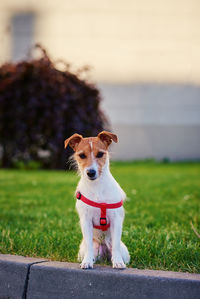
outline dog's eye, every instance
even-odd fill
[[[79,154],[79,156],[81,159],[85,159],[86,157],[86,155],[84,153],[80,153],[82,154]]]
[[[99,158],[103,157],[104,153],[102,152],[98,152],[96,156],[98,158]]]

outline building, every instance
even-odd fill
[[[1,43],[0,62],[2,63],[10,59],[17,60],[24,58],[31,46],[37,42],[41,43],[48,51],[53,60],[61,59],[72,63],[74,68],[86,65],[92,66],[91,75],[92,81],[96,82],[101,90],[104,100],[102,106],[111,121],[113,130],[119,135],[119,145],[112,148],[114,159],[142,159],[149,158],[177,160],[189,159],[200,159],[200,13],[200,2],[196,0],[171,0],[167,1],[153,0],[141,0],[79,1],[59,0],[55,2],[48,0],[38,1],[28,0],[1,0],[0,5],[0,37]]]

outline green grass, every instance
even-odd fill
[[[177,271],[200,272],[200,240],[194,232],[191,226],[191,221],[196,229],[200,234],[200,163],[186,163],[166,164],[149,162],[139,163],[125,163],[119,162],[111,164],[112,173],[126,192],[129,200],[125,203],[126,215],[123,230],[122,240],[126,243],[131,255],[131,267],[155,269],[161,269]],[[73,196],[78,179],[77,175],[72,172],[56,171],[32,171],[0,170],[0,252],[28,256],[43,257],[55,260],[76,262],[76,258],[81,237],[78,217],[75,210],[75,200]]]

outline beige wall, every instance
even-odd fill
[[[106,100],[102,102],[103,110],[108,113],[114,132],[119,136],[119,142],[117,145],[113,144],[112,151],[112,158],[117,160],[142,159],[149,158],[162,159],[167,158],[171,160],[200,160],[200,86],[175,84],[133,84],[129,85],[119,84],[115,85],[109,84],[101,84],[100,88]]]
[[[92,77],[95,81],[124,83],[139,82],[184,82],[200,83],[200,0],[194,0],[134,0],[130,1],[126,0],[104,0],[100,1],[94,0],[78,1],[60,0],[56,1],[46,0],[41,1],[29,0],[0,0],[0,33],[1,47],[0,60],[3,61],[9,57],[10,49],[10,36],[8,31],[10,16],[21,11],[31,11],[36,14],[35,41],[41,42],[55,59],[62,58],[71,62],[76,66],[87,64],[93,66]]]
[[[198,86],[200,82],[200,0],[104,0],[100,1],[94,0],[59,0],[55,1],[49,0],[0,0],[0,40],[1,44],[0,57],[0,63],[4,62],[12,57],[13,42],[11,21],[12,17],[18,13],[32,13],[34,17],[34,33],[30,42],[26,46],[26,38],[18,49],[17,57],[32,43],[39,42],[45,47],[54,60],[61,59],[72,63],[75,68],[89,64],[92,68],[90,75],[92,80],[98,83],[104,99],[102,107],[110,119],[112,128],[119,136],[120,143],[113,148],[113,159],[141,159],[151,157],[159,159],[166,157],[173,159],[200,159],[200,90]],[[18,33],[22,38],[29,33],[29,26],[22,26]]]
[[[195,160],[193,161],[200,160],[200,126],[190,125],[192,126],[184,125],[133,125],[122,124],[115,126],[115,132],[119,137],[119,143],[112,146],[111,151],[111,158],[114,160],[136,160],[151,159],[162,160],[167,159],[170,161],[179,161],[184,160],[188,161]]]

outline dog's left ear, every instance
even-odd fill
[[[97,137],[106,145],[107,148],[112,142],[113,140],[116,144],[118,141],[117,135],[114,134],[110,132],[105,131],[101,131],[103,132],[99,133]]]
[[[72,136],[65,140],[64,144],[64,148],[67,148],[68,144],[69,144],[69,145],[75,152],[76,148],[80,142],[83,138],[82,136],[76,133],[72,135]]]

